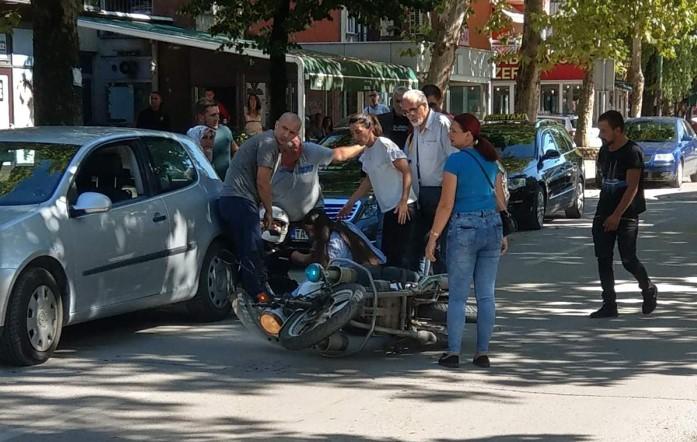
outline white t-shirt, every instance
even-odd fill
[[[403,181],[402,173],[394,166],[393,162],[399,159],[407,159],[406,154],[394,143],[390,139],[383,137],[379,137],[372,146],[366,149],[359,159],[362,164],[362,169],[368,176],[371,182],[374,194],[383,213],[393,210],[399,203],[402,197]],[[411,188],[408,201],[410,204],[416,201],[415,194]]]
[[[446,115],[430,110],[424,129],[415,128],[411,141],[407,147],[407,151],[412,171],[412,186],[417,194],[420,186],[429,187],[440,187],[442,184],[444,164],[450,154],[457,152],[456,148],[452,147],[449,137],[450,121]]]

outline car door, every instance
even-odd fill
[[[148,174],[152,178],[153,192],[158,194],[165,204],[169,220],[170,231],[166,241],[167,259],[167,269],[161,281],[161,291],[166,294],[173,300],[184,299],[193,293],[198,275],[198,268],[208,245],[214,233],[211,197],[199,183],[198,173],[193,160],[184,147],[176,140],[163,137],[143,137],[141,141],[148,164]]]
[[[683,128],[683,145],[681,146],[683,150],[683,156],[685,163],[685,175],[692,175],[697,174],[697,136],[691,126],[685,121],[681,119],[681,124]]]
[[[559,199],[564,196],[566,173],[564,166],[564,160],[557,146],[551,129],[544,129],[540,136],[540,156],[539,165],[541,177],[547,189],[547,213],[557,211],[563,207],[563,202]],[[552,154],[556,157],[548,158],[545,157]]]
[[[71,219],[72,236],[76,239],[68,245],[75,283],[76,302],[73,310],[90,318],[99,316],[102,309],[121,304],[121,310],[128,310],[126,303],[141,298],[160,294],[161,280],[166,268],[166,241],[170,231],[165,204],[160,197],[150,193],[144,177],[142,161],[137,153],[138,144],[135,140],[112,143],[95,149],[80,163],[69,198],[72,205],[83,192],[99,192],[112,198],[112,208],[104,213],[75,215]]]
[[[559,203],[565,208],[575,201],[575,197],[576,186],[579,181],[580,169],[582,163],[571,140],[566,132],[560,128],[551,128],[552,133],[556,146],[561,154],[562,182],[560,189]]]

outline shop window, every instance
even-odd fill
[[[559,96],[558,98],[559,84],[552,85],[541,85],[540,104],[540,113],[559,114]]]
[[[483,100],[483,95],[481,86],[478,85],[474,86],[450,86],[450,105],[449,112],[456,115],[462,113],[472,113],[481,117],[484,111]]]
[[[581,84],[568,84],[563,86],[562,107],[562,113],[567,114],[577,114],[578,103],[580,98],[581,92]]]
[[[507,114],[511,113],[511,107],[510,86],[498,86],[494,88],[493,95],[493,114]]]

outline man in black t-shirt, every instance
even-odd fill
[[[136,123],[137,128],[168,131],[170,130],[170,123],[169,116],[161,110],[162,98],[159,92],[155,91],[150,93],[149,102],[149,107],[139,113]]]
[[[412,130],[412,126],[408,119],[404,114],[401,104],[402,97],[408,88],[401,86],[396,88],[393,94],[392,107],[390,112],[378,115],[377,117],[383,130],[383,135],[393,141],[400,149],[404,150],[407,138]]]
[[[603,306],[597,311],[590,314],[591,318],[618,317],[613,268],[613,253],[617,242],[623,266],[638,280],[643,295],[642,313],[647,314],[653,312],[656,306],[658,292],[656,286],[651,283],[645,268],[638,258],[636,253],[639,221],[639,215],[646,210],[643,185],[644,154],[639,145],[627,139],[624,133],[624,119],[618,111],[609,111],[600,116],[598,125],[603,145],[600,150],[597,161],[602,180],[602,187],[593,225],[593,237],[602,289]]]

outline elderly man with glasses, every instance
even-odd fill
[[[431,228],[440,197],[445,162],[449,155],[457,151],[451,144],[449,137],[449,133],[451,122],[447,116],[430,108],[426,95],[421,90],[408,90],[402,97],[402,108],[413,127],[413,133],[407,141],[406,151],[412,171],[412,184],[417,197],[419,213],[419,238],[424,239]],[[445,241],[441,241],[437,259],[434,265],[434,270],[439,273],[447,273],[445,247]]]

